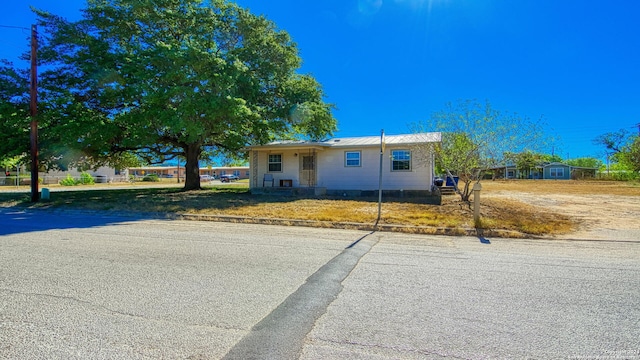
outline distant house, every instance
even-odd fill
[[[597,168],[592,168],[572,166],[561,163],[556,162],[552,163],[549,163],[542,166],[543,170],[543,179],[550,179],[565,180],[574,179],[593,178],[596,176]]]
[[[543,170],[541,166],[537,166],[530,169],[522,170],[518,169],[515,164],[509,163],[509,164],[488,169],[493,172],[493,178],[498,179],[543,179]]]
[[[248,179],[250,176],[250,168],[247,166],[230,166],[226,167],[216,167],[200,168],[200,175],[208,175],[218,179],[222,175],[230,175],[232,174],[236,176],[240,179]]]
[[[143,177],[147,175],[156,175],[162,178],[173,178],[178,176],[179,173],[181,177],[184,177],[184,167],[174,166],[148,166],[144,167],[134,167],[128,168],[128,174],[135,177]]]
[[[146,175],[155,174],[162,178],[178,178],[176,177],[185,178],[185,169],[183,165],[176,165],[174,166],[156,166],[138,167],[128,168],[128,174],[138,177],[143,177]],[[227,167],[207,167],[199,169],[199,175],[208,175],[214,178],[219,178],[220,175],[231,174],[235,175],[240,179],[245,179],[249,178],[249,166],[231,166]]]
[[[362,194],[379,189],[381,138],[377,136],[363,137],[337,138],[321,141],[285,141],[250,147],[250,187],[254,192],[269,187],[287,188],[285,187],[312,189],[315,194],[335,193]],[[389,191],[412,191],[431,192],[434,177],[434,163],[430,145],[441,141],[441,133],[422,133],[386,136],[382,164],[382,189]]]
[[[590,168],[573,166],[557,162],[550,163],[544,163],[527,171],[518,170],[514,164],[508,164],[490,169],[494,172],[494,177],[497,179],[541,179],[562,180],[577,179],[592,178],[596,176],[597,168]]]

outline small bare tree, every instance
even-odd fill
[[[462,201],[468,202],[472,192],[473,184],[482,181],[484,171],[504,164],[504,152],[535,151],[546,144],[543,128],[544,124],[542,120],[532,121],[528,118],[512,113],[502,112],[494,109],[488,101],[482,104],[474,100],[466,100],[455,103],[448,103],[444,110],[433,113],[429,120],[411,125],[413,133],[423,133],[428,130],[442,132],[442,142],[434,147],[434,151],[437,168],[448,177],[452,178],[457,175],[462,184],[462,188],[455,185],[456,192],[460,195]]]

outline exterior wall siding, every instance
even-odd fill
[[[547,166],[544,169],[544,179],[548,179],[567,180],[571,178],[571,167],[567,165],[558,164],[555,164]],[[558,169],[562,169],[562,174],[560,174],[561,176],[552,176],[552,169]],[[556,171],[556,175],[557,175],[557,170]]]
[[[324,191],[366,191],[379,190],[380,146],[376,137],[358,138],[336,139],[325,142],[288,142],[256,147],[250,150],[251,170],[252,174],[250,187],[256,189],[262,188],[265,174],[273,175],[274,187],[279,187],[282,180],[290,180],[293,188],[315,188],[315,194]],[[426,154],[426,160],[422,160],[420,155],[425,156],[416,147],[416,137],[411,135],[389,137],[382,159],[382,189],[386,191],[417,191],[430,192],[433,184],[433,158],[431,154]],[[393,171],[391,155],[393,150],[406,150],[411,152],[410,169]],[[315,153],[315,176],[309,181],[309,172],[303,169],[305,157]],[[269,172],[269,154],[277,154],[282,156],[282,170]],[[351,166],[346,166],[346,152],[360,152],[359,166],[355,166],[356,158],[350,157]],[[433,137],[432,142],[439,141],[439,135]]]
[[[272,150],[274,151],[258,151],[257,157],[252,157],[252,159],[257,159],[257,179],[255,184],[251,183],[250,187],[262,187],[263,183],[264,175],[268,173],[273,175],[274,181],[274,186],[278,187],[280,184],[280,180],[292,180],[292,187],[300,187],[299,174],[299,156],[298,151],[289,150],[285,151]],[[268,170],[268,161],[270,153],[271,155],[278,154],[282,155],[282,171],[270,172]],[[271,184],[265,184],[265,186],[271,186]]]
[[[344,153],[347,149],[332,149],[323,155],[319,170],[319,185],[328,189],[351,190],[377,190],[379,186],[380,157],[378,148],[367,148],[363,149],[349,149],[362,151],[362,162],[361,167],[344,167]],[[433,181],[429,165],[418,161],[413,157],[410,171],[391,171],[391,152],[395,148],[387,148],[383,154],[382,177],[382,190],[430,190]],[[408,148],[396,148],[399,150]]]

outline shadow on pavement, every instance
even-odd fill
[[[54,213],[46,211],[30,210],[27,211],[23,210],[7,208],[8,209],[0,209],[0,236],[21,233],[35,232],[58,229],[87,228],[105,226],[139,220],[140,218],[121,216],[113,216],[80,212],[74,212]]]

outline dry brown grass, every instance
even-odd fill
[[[300,199],[283,202],[266,202],[224,209],[201,209],[194,212],[201,214],[231,215],[270,218],[339,222],[374,223],[377,218],[378,205],[375,201],[331,199]],[[465,217],[450,212],[445,214],[440,206],[400,201],[386,200],[382,206],[381,223],[399,225],[422,226],[447,226],[451,227],[462,226],[466,223]]]
[[[64,192],[64,196],[53,193],[51,202],[31,206],[26,198],[22,200],[22,206],[47,207],[70,207],[96,210],[123,211],[239,216],[253,218],[303,220],[316,222],[373,224],[377,217],[377,199],[300,199],[288,197],[256,196],[247,193],[246,185],[242,187],[209,188],[203,191],[184,192],[177,188],[92,191]],[[523,194],[533,194],[542,197],[560,194],[609,194],[613,196],[640,196],[640,186],[636,184],[613,182],[570,181],[483,181],[481,208],[482,219],[479,225],[473,222],[473,211],[470,205],[460,202],[458,195],[444,197],[442,205],[430,205],[407,199],[384,199],[380,224],[425,227],[472,228],[477,225],[484,229],[509,230],[535,235],[551,235],[571,232],[578,227],[580,221],[569,216],[554,212],[543,206],[536,206],[517,200]],[[0,199],[0,206],[14,206],[21,201],[11,196]]]
[[[605,194],[627,196],[640,196],[640,184],[633,182],[599,181],[567,180],[501,180],[493,181],[489,180],[482,182],[482,191],[488,193],[511,192],[524,192],[538,194],[577,194],[582,195]]]
[[[578,223],[568,216],[553,212],[540,207],[535,207],[516,200],[506,199],[495,199],[489,198],[481,200],[482,228],[489,229],[502,229],[518,231],[529,234],[538,235],[565,234],[575,230]]]

